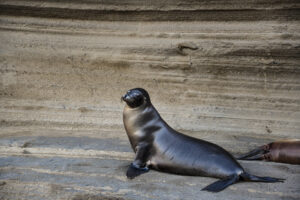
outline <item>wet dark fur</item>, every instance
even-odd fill
[[[213,177],[222,179],[202,189],[213,192],[218,192],[239,181],[279,182],[284,180],[270,177],[258,177],[247,173],[236,160],[233,156],[221,147],[209,142],[188,136],[178,132],[173,129],[164,121],[151,103],[149,95],[144,89],[138,88],[128,91],[122,98],[127,104],[124,109],[123,116],[124,125],[132,147],[137,156],[128,169],[127,174],[127,178],[133,178],[139,175],[148,172],[149,168],[170,173],[188,175]]]

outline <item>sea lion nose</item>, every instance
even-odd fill
[[[126,94],[121,97],[121,98],[124,102],[126,99],[127,97],[128,99],[128,95]]]

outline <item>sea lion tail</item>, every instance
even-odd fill
[[[239,176],[234,174],[235,175],[232,175],[226,178],[215,182],[209,185],[202,189],[203,190],[205,190],[211,192],[219,192],[223,190],[230,185],[231,185],[239,181]]]
[[[266,177],[261,177],[249,174],[250,173],[244,172],[239,176],[243,179],[242,180],[246,181],[259,182],[284,182],[285,179],[280,178]]]

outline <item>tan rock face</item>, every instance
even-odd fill
[[[170,1],[72,1],[14,1],[0,1],[0,147],[2,151],[0,158],[0,179],[5,184],[0,184],[0,196],[3,190],[6,199],[30,198],[29,191],[36,191],[36,199],[54,191],[63,199],[77,197],[97,198],[174,199],[189,195],[190,199],[198,199],[199,193],[206,200],[209,194],[200,192],[200,188],[213,180],[207,178],[174,176],[155,172],[139,179],[140,189],[135,186],[136,182],[128,182],[124,175],[125,167],[130,161],[131,149],[123,127],[122,118],[123,103],[119,99],[127,90],[136,87],[143,87],[150,93],[153,104],[170,125],[181,132],[217,143],[233,153],[240,153],[271,141],[283,138],[300,138],[300,43],[299,2],[295,1],[242,1]],[[250,163],[248,169],[259,174],[289,179],[286,184],[241,184],[224,193],[231,199],[240,199],[240,195],[252,197],[293,198],[299,197],[295,183],[300,180],[298,168],[290,165]],[[182,192],[170,194],[169,190]],[[179,184],[187,182],[189,187]],[[18,192],[12,194],[12,189]]]

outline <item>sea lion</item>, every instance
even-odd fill
[[[277,162],[293,164],[300,164],[300,140],[298,139],[292,139],[288,140],[281,140],[270,143],[259,147],[249,152],[238,157],[237,159],[242,160],[260,160]]]
[[[129,167],[126,173],[127,177],[131,179],[141,174],[148,172],[149,168],[165,172],[184,175],[205,176],[219,178],[222,179],[209,185],[202,189],[213,192],[218,192],[239,181],[275,182],[283,182],[284,179],[265,177],[260,177],[252,175],[246,172],[233,156],[221,147],[209,142],[191,137],[178,132],[171,128],[161,117],[150,101],[150,97],[147,91],[141,88],[136,88],[128,91],[121,99],[126,102],[123,114],[123,122],[133,150],[137,155]]]

